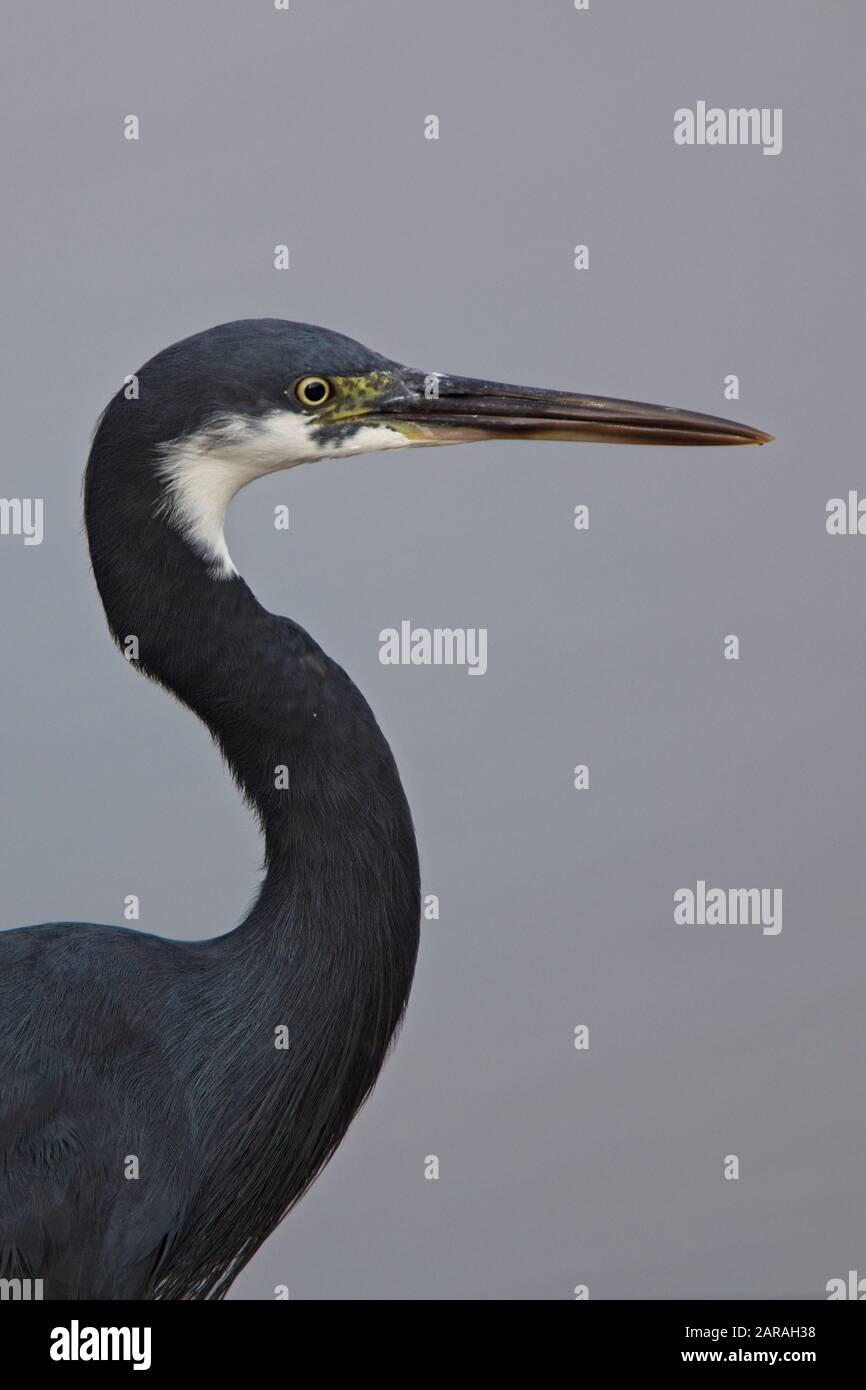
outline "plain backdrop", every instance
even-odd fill
[[[95,417],[126,375],[167,343],[220,321],[263,314],[323,323],[417,367],[652,400],[733,416],[777,434],[769,449],[680,451],[518,443],[396,453],[317,465],[263,480],[236,498],[226,530],[233,558],[264,603],[304,624],[363,688],[392,744],[417,823],[425,892],[440,896],[440,919],[424,923],[417,978],[402,1036],[371,1099],[320,1180],[238,1279],[232,1297],[270,1298],[281,1283],[298,1299],[567,1299],[584,1283],[593,1298],[824,1298],[826,1282],[866,1263],[863,1235],[864,538],[826,535],[826,500],[863,486],[861,309],[864,10],[852,0],[619,3],[522,0],[293,0],[286,14],[267,0],[84,0],[30,4],[5,4],[2,67],[2,495],[45,498],[44,544],[0,537],[0,601],[3,926],[65,918],[121,922],[125,895],[140,895],[142,929],[187,938],[229,930],[252,898],[261,859],[257,835],[201,725],[124,663],[108,640],[81,533],[80,478]],[[407,617],[416,625],[488,628],[489,672],[381,666],[378,633]],[[673,891],[701,879],[714,886],[782,888],[784,930],[674,926]],[[673,112],[696,103],[784,108],[783,149],[676,147]],[[575,764],[589,764],[590,790],[572,789]],[[739,635],[741,660],[723,660],[725,635]],[[726,374],[740,376],[740,400],[723,400]],[[275,245],[289,245],[290,270],[274,270]],[[272,526],[279,503],[291,507],[288,533]],[[573,269],[576,244],[589,245],[589,270]],[[123,139],[126,115],[139,116],[140,140]],[[572,526],[579,503],[590,506],[589,531]],[[590,1027],[589,1050],[574,1050],[577,1025]],[[424,1179],[426,1156],[440,1159],[439,1181]],[[437,115],[441,138],[424,139],[425,117]],[[739,1181],[722,1176],[730,1154],[739,1156]]]

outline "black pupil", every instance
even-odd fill
[[[325,383],[321,381],[313,381],[306,384],[304,388],[304,397],[310,403],[314,404],[319,403],[325,399],[327,394],[327,388]]]

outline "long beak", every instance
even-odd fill
[[[404,369],[393,383],[394,389],[371,412],[411,437],[415,443],[440,443],[512,438],[650,445],[736,445],[769,443],[774,437],[759,429],[726,419],[664,406],[444,375],[429,375]]]

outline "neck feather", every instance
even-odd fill
[[[215,578],[207,560],[171,522],[152,454],[109,449],[98,434],[88,463],[84,510],[94,573],[112,633],[121,646],[136,637],[140,669],[169,689],[207,724],[262,825],[267,872],[249,916],[236,930],[190,948],[199,959],[185,1013],[189,1035],[175,1065],[196,1067],[184,1083],[196,1103],[202,1169],[201,1190],[159,1297],[220,1297],[247,1259],[321,1170],[373,1085],[406,1005],[417,953],[420,910],[417,853],[411,819],[391,752],[367,704],[345,673],[293,622],[266,612],[240,577]],[[288,1026],[289,1051],[275,1049],[274,1028]]]
[[[275,897],[289,887],[298,912],[305,897],[320,906],[329,901],[328,921],[348,919],[369,932],[380,917],[386,883],[396,890],[400,909],[417,917],[417,861],[411,819],[391,752],[364,698],[346,675],[298,624],[265,611],[241,577],[214,578],[211,565],[168,520],[152,470],[135,469],[136,486],[117,486],[113,475],[92,452],[85,485],[86,522],[94,573],[113,636],[122,647],[136,637],[139,669],[168,688],[206,723],[263,827],[268,878],[248,922],[260,928],[265,916],[276,913]]]

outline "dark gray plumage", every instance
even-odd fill
[[[267,612],[213,546],[214,498],[235,466],[242,481],[267,467],[301,461],[320,452],[498,437],[581,439],[688,444],[764,442],[768,436],[730,421],[631,403],[412,372],[337,334],[275,319],[221,325],[171,347],[141,368],[138,399],[119,391],[99,421],[86,470],[85,517],[95,578],[115,640],[138,637],[140,668],[198,714],[210,730],[264,831],[266,874],[247,920],[226,935],[182,943],[116,927],[67,922],[0,932],[0,1277],[42,1278],[46,1298],[217,1298],[321,1170],[376,1080],[406,1004],[418,946],[420,874],[411,819],[392,754],[367,704],[345,673],[293,622]],[[182,445],[198,440],[191,482]],[[275,768],[290,769],[289,789],[275,786]],[[275,1047],[275,1029],[288,1027],[289,1049]]]

